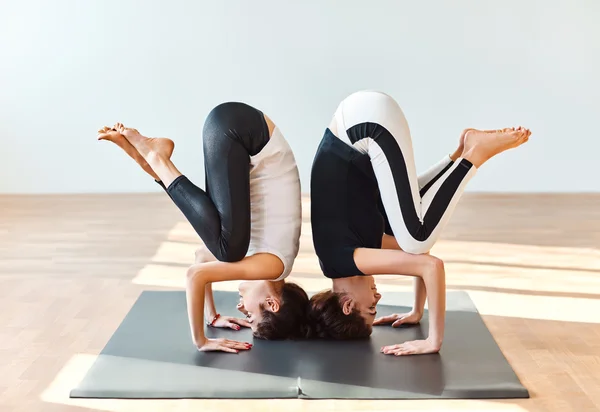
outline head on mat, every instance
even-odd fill
[[[296,283],[282,281],[248,281],[240,283],[238,290],[240,298],[237,309],[245,315],[253,331],[253,335],[258,338],[273,340],[280,339],[298,338],[304,335],[304,326],[306,322],[306,308],[309,301],[307,293]]]
[[[335,284],[332,289],[319,292],[310,299],[307,318],[309,326],[307,336],[314,338],[339,339],[337,340],[366,338],[371,335],[373,323],[377,313],[376,306],[381,297],[377,290],[373,276],[358,276],[345,279],[342,284]]]

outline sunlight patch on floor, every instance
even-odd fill
[[[578,322],[600,324],[600,299],[589,299],[562,297],[534,296],[509,294],[494,292],[480,292],[470,291],[469,294],[480,314],[507,317],[555,321]]]
[[[595,271],[600,275],[600,250],[587,248],[560,247],[527,245],[500,243],[441,240],[432,248],[432,253],[446,261],[452,261],[486,264],[512,265],[529,267],[565,269],[575,271],[580,270],[588,273]]]

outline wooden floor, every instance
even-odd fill
[[[600,195],[465,195],[434,253],[446,261],[449,288],[468,291],[497,342],[525,386],[531,391],[531,400],[477,401],[303,401],[295,400],[263,401],[195,400],[165,401],[69,400],[68,391],[77,384],[129,310],[141,290],[181,288],[186,265],[191,262],[198,240],[179,212],[163,194],[134,195],[0,196],[0,411],[116,411],[300,411],[491,410],[533,411],[600,411]],[[327,287],[327,282],[320,274],[311,244],[308,209],[306,201],[301,252],[292,278],[311,291]],[[389,276],[378,281],[381,290],[404,290],[410,285],[406,278]],[[225,290],[236,287],[232,284],[221,284]]]

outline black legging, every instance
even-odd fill
[[[182,212],[210,251],[219,261],[234,262],[243,259],[247,252],[250,240],[250,186],[249,181],[250,157],[259,153],[269,140],[269,130],[262,112],[244,103],[230,102],[215,107],[209,114],[205,122],[203,132],[203,142],[206,182],[206,191],[199,188],[183,175],[176,178],[167,188],[159,182]]]

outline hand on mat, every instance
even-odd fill
[[[381,317],[374,320],[373,325],[382,325],[392,323],[392,327],[398,327],[403,324],[418,324],[423,316],[422,313],[411,311],[412,312],[401,314],[393,314],[386,316]]]
[[[414,341],[410,341],[399,344],[386,346],[381,348],[381,352],[388,355],[393,355],[397,356],[408,355],[424,354],[437,353],[440,349],[440,345],[435,345],[432,341],[428,340],[416,340]]]
[[[235,341],[221,338],[219,339],[210,339],[206,338],[204,344],[198,346],[198,351],[221,351],[233,353],[237,353],[241,350],[248,350],[252,348],[252,344],[244,342]]]
[[[226,328],[230,328],[236,330],[240,330],[240,326],[250,328],[251,324],[245,319],[237,318],[226,316],[220,316],[214,323],[212,326],[215,327]]]

